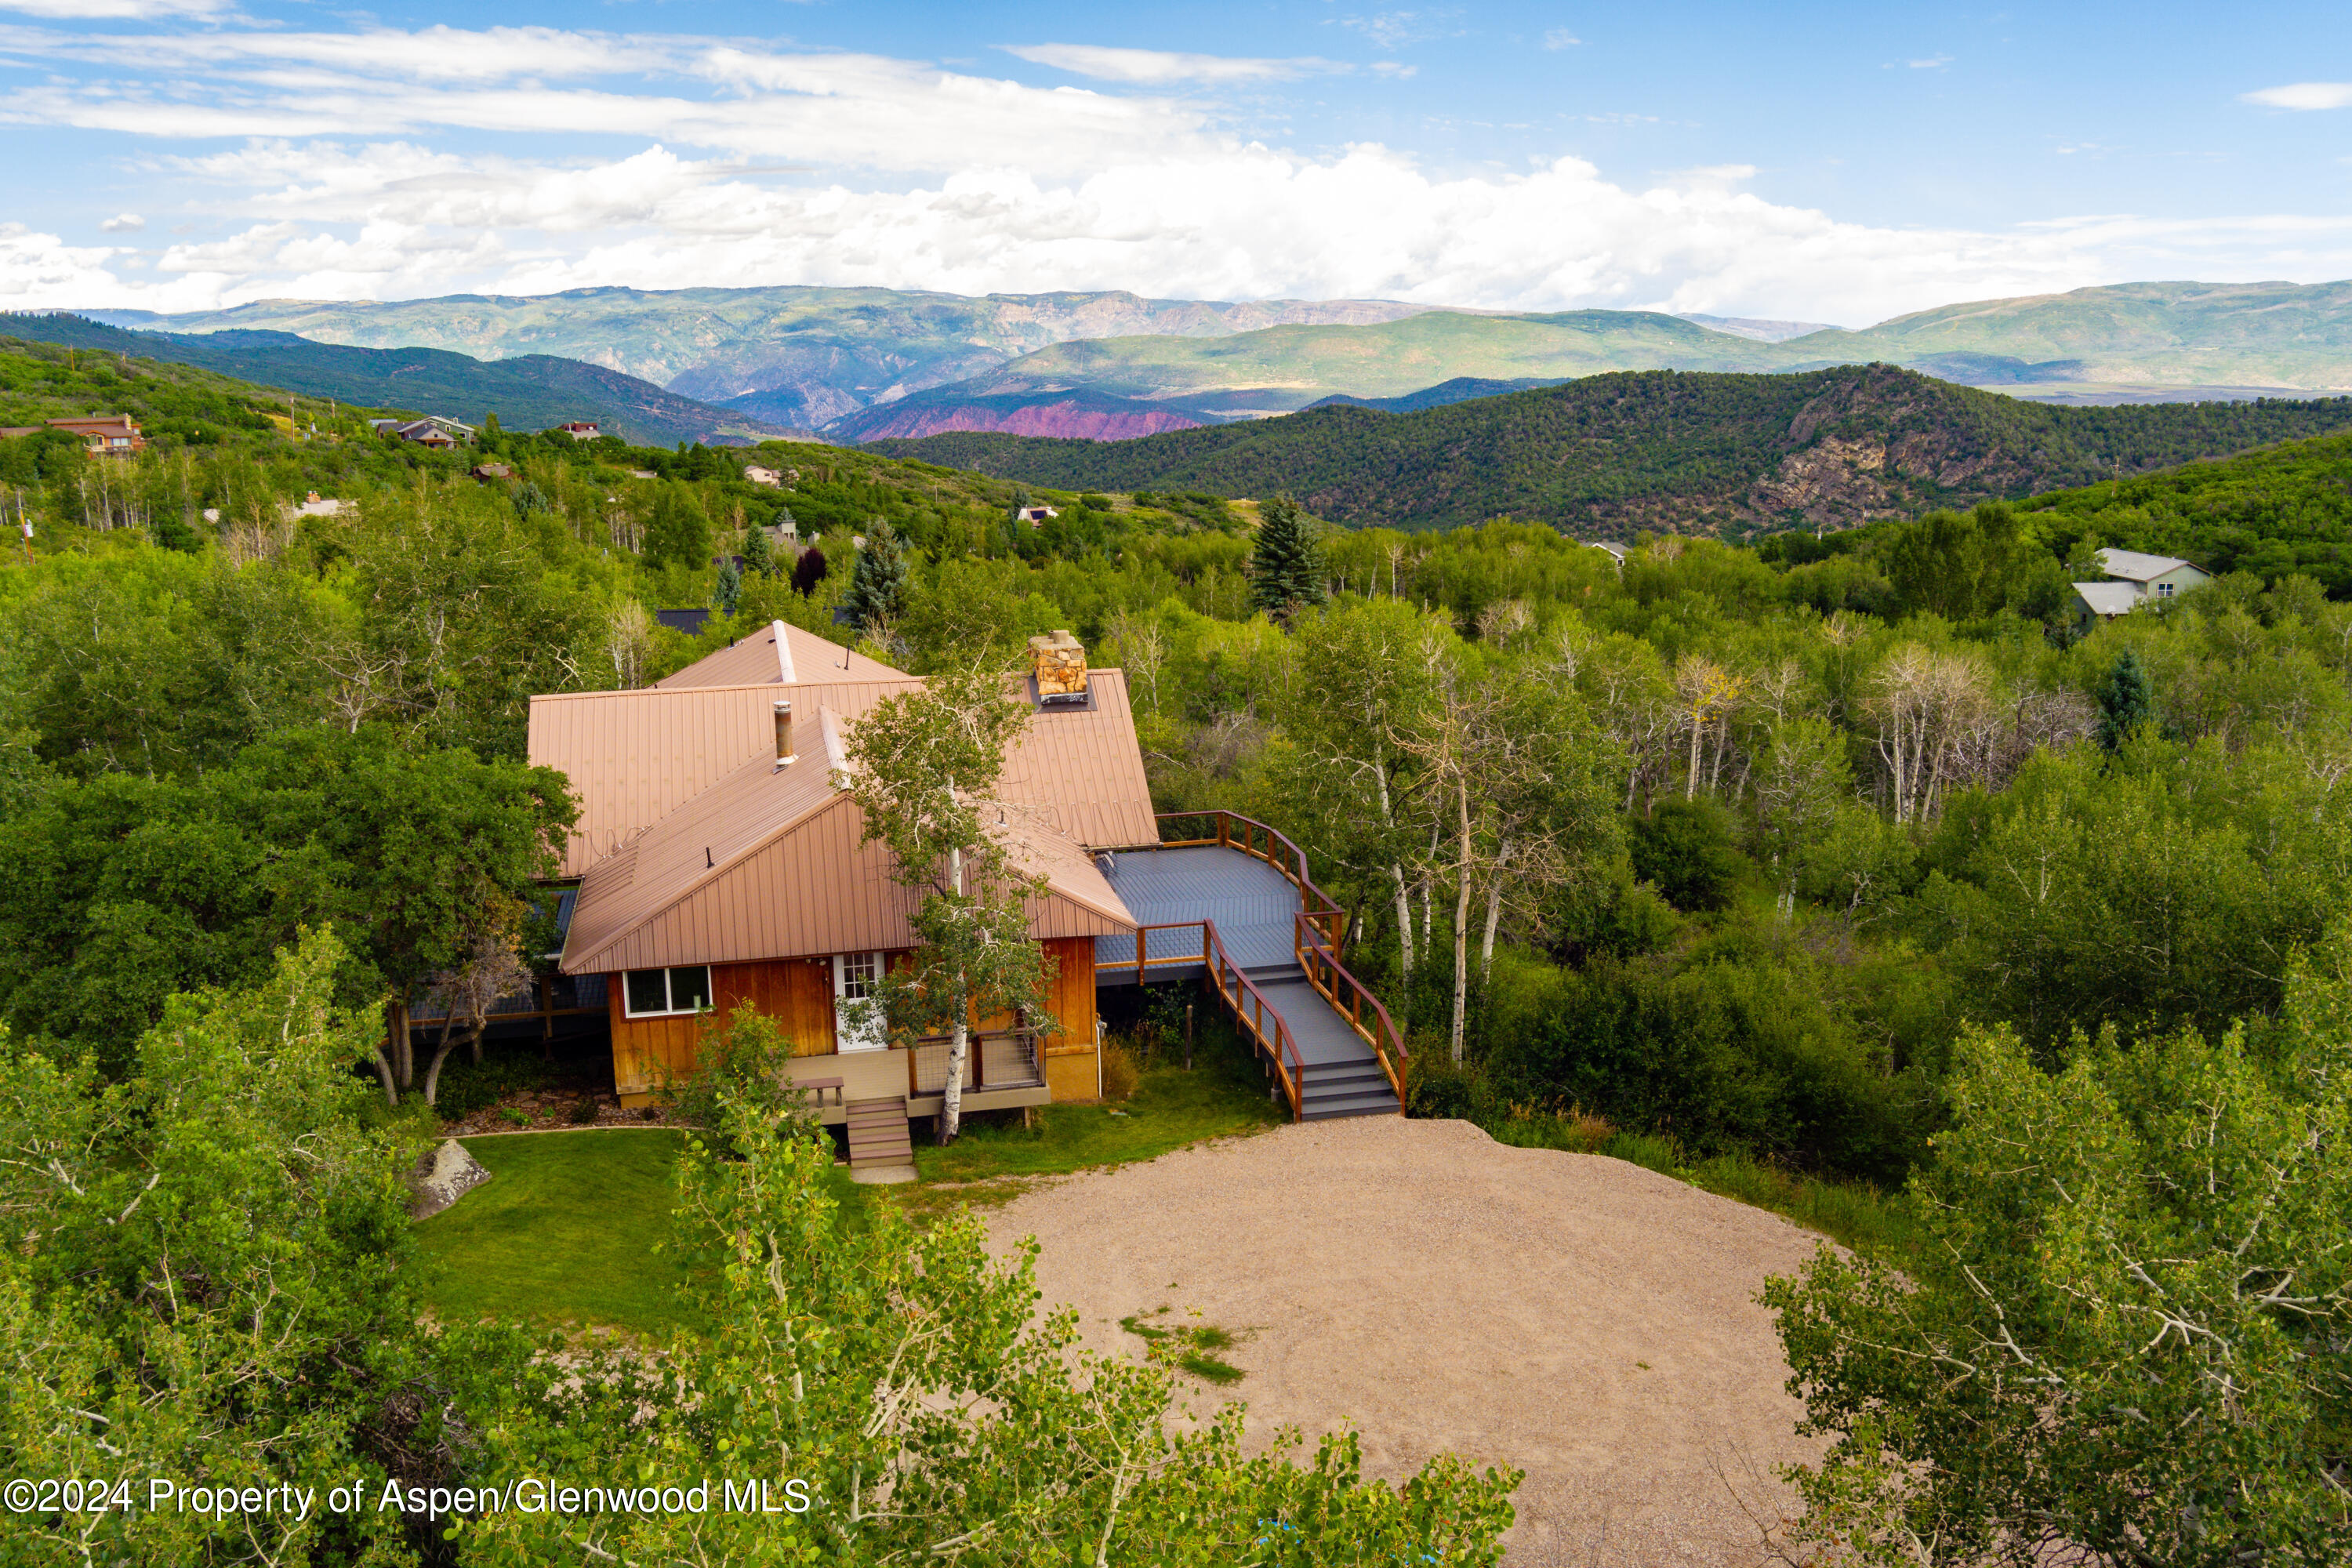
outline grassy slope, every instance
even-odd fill
[[[1102,444],[968,432],[875,445],[875,450],[1042,484],[1114,490],[1193,489],[1236,497],[1294,492],[1321,515],[1349,522],[1445,527],[1504,514],[1572,527],[1604,521],[1622,509],[1674,501],[1692,513],[1735,505],[1790,453],[1836,437],[1918,445],[1937,472],[1958,476],[1952,487],[1879,473],[1897,501],[1916,506],[1985,494],[2021,494],[2331,430],[2352,423],[2352,402],[2050,408],[1891,370],[1851,367],[1793,375],[1621,374],[1398,415],[1339,406],[1275,419]]]
[[[0,323],[20,336],[88,350],[192,364],[249,382],[348,403],[444,414],[478,424],[493,410],[510,429],[538,429],[580,418],[595,419],[634,444],[664,446],[722,436],[751,439],[787,433],[730,410],[712,407],[595,365],[546,355],[486,363],[456,353],[420,348],[381,350],[322,344],[275,332],[237,332],[199,336],[131,331],[73,317],[16,316]]]
[[[118,356],[67,351],[50,343],[0,334],[0,425],[26,425],[47,419],[110,413],[130,413],[152,440],[163,435],[184,440],[200,436],[215,441],[234,432],[265,437],[285,415],[284,396],[272,389],[189,364],[135,358],[127,367]],[[0,329],[16,324],[15,319],[0,316]]]
[[[1907,315],[1859,332],[1826,331],[1794,339],[1782,345],[1797,359],[1907,362],[1931,354],[1962,353],[2008,356],[2030,362],[2080,360],[2084,380],[2185,384],[2285,385],[2352,390],[2352,281],[2316,285],[2138,283],[2078,289],[2063,294],[1958,304]]]
[[[1234,407],[1288,411],[1338,393],[1364,397],[1402,395],[1460,376],[1501,379],[1582,376],[1622,369],[1665,368],[1759,371],[1780,368],[1798,359],[1775,346],[1716,333],[1677,318],[1643,312],[1580,311],[1549,315],[1497,317],[1433,313],[1373,326],[1286,326],[1211,340],[1139,336],[1066,343],[1033,353],[969,384],[975,394],[1076,386],[1118,396],[1199,398],[1210,393],[1243,394],[1223,400]]]

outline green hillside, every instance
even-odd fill
[[[1339,394],[1368,398],[1401,396],[1464,376],[1501,381],[1575,377],[1629,369],[1775,371],[1803,358],[1775,345],[1730,337],[1669,316],[1645,312],[1580,311],[1546,315],[1489,316],[1433,312],[1370,327],[1285,326],[1212,340],[1144,336],[1069,342],[1045,349],[964,385],[977,395],[1080,387],[1124,398],[1180,398],[1236,415],[1288,412]]]
[[[323,343],[277,331],[238,331],[196,335],[128,331],[76,316],[20,314],[0,317],[0,325],[21,338],[57,342],[82,350],[194,364],[230,376],[315,397],[453,416],[476,425],[493,411],[509,428],[539,429],[574,420],[595,420],[627,441],[662,446],[709,441],[744,443],[804,434],[674,395],[644,381],[579,361],[539,354],[489,363],[463,354],[426,348],[366,349]]]
[[[223,310],[162,317],[128,312],[105,316],[115,322],[196,332],[258,329],[293,332],[317,341],[380,348],[432,347],[489,360],[543,353],[590,362],[763,420],[812,427],[887,397],[976,375],[1024,353],[1072,338],[1109,338],[1141,332],[1212,336],[1288,322],[1378,322],[1423,309],[1382,301],[1212,301],[1149,300],[1126,292],[973,296],[878,289],[775,287],[654,291],[604,287],[529,298],[469,296],[385,302],[266,300]]]
[[[2333,597],[2352,597],[2352,434],[2282,444],[2220,461],[2193,463],[2175,469],[2039,497],[2023,509],[2063,554],[2089,548],[2081,542],[2190,559],[2216,574],[2242,572],[2274,580],[2297,573],[2317,579]]]
[[[1034,483],[1116,490],[1201,490],[1236,498],[1291,491],[1321,515],[1353,523],[1438,528],[1504,515],[1622,536],[1641,526],[1734,534],[1799,524],[1830,528],[1994,496],[2022,496],[2352,426],[2352,399],[2077,408],[2041,406],[1878,365],[1773,375],[1627,372],[1400,415],[1343,405],[1274,419],[1101,444],[968,433],[874,444],[877,450]]]
[[[2011,367],[1989,364],[1963,378],[1983,385],[2000,379],[2215,385],[2278,386],[2352,391],[2352,280],[2327,284],[2151,282],[2084,289],[2061,294],[1958,304],[1899,317],[1863,331],[1821,331],[1780,345],[1816,363],[1882,360],[1946,373],[1922,360],[1937,355],[1976,355],[2014,362]],[[2039,374],[2016,375],[2021,367],[2040,367]]]

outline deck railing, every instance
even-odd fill
[[[1304,1063],[1288,1024],[1225,952],[1213,920],[1138,927],[1136,977],[1142,984],[1151,959],[1148,956],[1150,931],[1197,931],[1197,946],[1159,963],[1201,963],[1228,1008],[1270,1062],[1296,1122],[1303,1118]]]
[[[1166,848],[1214,845],[1239,850],[1272,866],[1298,889],[1304,913],[1315,922],[1335,950],[1344,940],[1347,915],[1339,904],[1310,880],[1305,853],[1296,843],[1269,825],[1222,808],[1200,812],[1160,814],[1156,819],[1163,835],[1160,847]],[[1178,822],[1213,823],[1215,832],[1208,837],[1166,838],[1167,824]]]
[[[1029,1028],[973,1031],[969,1036],[963,1086],[966,1090],[1037,1086],[1044,1081],[1035,1031]],[[944,1093],[952,1041],[947,1035],[922,1037],[902,1050],[907,1059],[909,1097]],[[995,1059],[990,1060],[992,1043]]]

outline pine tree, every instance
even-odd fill
[[[755,523],[746,530],[742,555],[744,570],[765,577],[774,575],[776,563],[772,545],[766,527]]]
[[[1254,584],[1254,603],[1278,622],[1287,624],[1301,605],[1321,605],[1327,596],[1322,563],[1313,521],[1286,492],[1264,503],[1251,569]]]
[[[742,577],[734,559],[723,561],[719,570],[712,598],[712,608],[730,617],[735,615],[740,602]]]
[[[2108,752],[2115,752],[2133,731],[2155,721],[2152,686],[2137,649],[2126,647],[2097,690],[2101,717],[2097,731],[2098,742]]]
[[[844,602],[856,626],[865,630],[896,616],[902,601],[908,571],[900,539],[887,520],[877,518],[869,522],[864,548],[860,551]]]

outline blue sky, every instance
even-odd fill
[[[1938,303],[2147,278],[2329,279],[2352,275],[2352,37],[2340,5],[2062,5],[2019,11],[1885,5],[1349,5],[1346,0],[1234,0],[1171,6],[754,4],[419,5],[363,12],[259,0],[0,0],[0,304],[201,308],[260,297],[385,298],[604,285],[826,283],[992,291],[1122,288],[1175,297],[1371,296],[1494,309],[1659,308],[1858,323]]]

